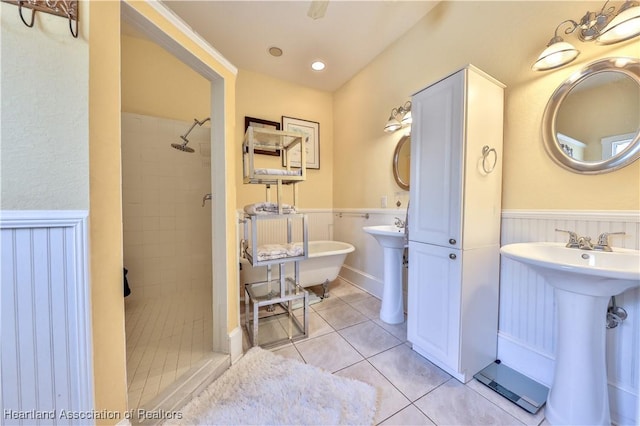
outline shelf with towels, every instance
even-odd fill
[[[252,266],[264,266],[266,276],[263,281],[244,283],[245,305],[246,312],[245,325],[252,346],[272,346],[308,337],[309,293],[299,285],[300,262],[308,257],[308,219],[306,214],[297,213],[297,184],[306,179],[306,157],[302,134],[249,126],[246,131],[242,147],[243,161],[243,183],[248,184],[263,184],[266,190],[265,201],[247,205],[244,209],[244,237],[241,242],[241,255],[247,259]],[[269,342],[259,339],[259,326],[266,321],[271,321],[273,316],[288,316],[288,324],[282,332],[286,335]],[[293,190],[293,205],[282,203],[283,185],[291,186]],[[266,221],[280,221],[268,232],[262,232],[261,225]],[[287,263],[294,263],[294,277],[286,277],[284,270]],[[294,306],[303,308],[302,324],[294,314]],[[271,189],[273,185],[276,190],[275,200],[271,202]],[[300,161],[301,167],[292,167],[293,158]],[[266,152],[278,154],[265,156],[260,154]],[[278,270],[272,270],[275,264]]]
[[[300,182],[306,180],[306,170],[305,163],[306,153],[303,147],[303,135],[296,132],[289,132],[249,126],[245,134],[242,147],[243,159],[243,182],[254,184],[268,184],[285,185]],[[293,167],[294,155],[299,153],[301,167]],[[266,151],[276,153],[275,157],[270,155],[266,156],[259,154]],[[276,164],[275,158],[280,159],[280,164]]]

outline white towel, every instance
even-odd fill
[[[269,175],[292,176],[301,176],[301,170],[297,170],[275,169],[268,169],[261,168],[253,170],[255,175]]]
[[[264,244],[266,245],[259,246],[257,250],[257,257],[259,261],[276,259],[280,258],[287,257],[287,250],[285,246],[278,244]]]
[[[258,247],[257,252],[257,260],[262,261],[280,259],[288,257],[293,257],[302,256],[304,253],[302,245],[294,243],[292,244],[266,244]]]
[[[262,202],[248,205],[244,207],[244,211],[248,214],[252,215],[269,214],[278,214],[278,204],[270,202]],[[294,206],[286,204],[282,204],[282,210],[283,214],[289,214],[296,213],[296,210]]]
[[[290,243],[292,244],[287,244],[286,249],[287,247],[287,255],[291,257],[301,256],[304,255],[304,249],[301,243]]]

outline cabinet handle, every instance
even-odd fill
[[[449,253],[449,258],[453,260],[455,260],[457,256],[455,255],[457,254],[452,253],[450,255]]]
[[[449,243],[453,245],[455,245],[457,241],[454,239],[449,239]]]

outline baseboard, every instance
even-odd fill
[[[543,353],[503,333],[498,333],[498,358],[506,365],[540,383],[548,387],[553,383],[554,358],[548,354]],[[612,422],[618,425],[635,424],[639,414],[638,403],[640,396],[631,389],[626,388],[615,383],[609,382],[608,387]]]
[[[236,362],[242,357],[243,353],[243,335],[241,325],[232,330],[229,334],[229,346],[230,358],[232,365]]]
[[[613,383],[608,383],[608,388],[610,408],[611,418],[613,423],[619,425],[628,425],[639,424],[640,416],[640,408],[638,405],[640,402],[640,396],[631,389],[625,388]]]
[[[506,365],[540,383],[548,387],[551,385],[553,379],[554,359],[548,354],[546,354],[515,339],[511,336],[501,332],[498,332],[498,358]]]
[[[377,280],[374,276],[364,273],[364,272],[344,264],[340,271],[339,276],[352,283],[378,298],[382,299],[383,291],[383,282]]]

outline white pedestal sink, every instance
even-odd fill
[[[640,252],[634,250],[616,249],[612,252],[588,251],[566,247],[560,243],[520,243],[507,245],[501,248],[502,255],[528,265],[538,271],[554,289],[557,307],[557,327],[554,378],[547,400],[545,415],[550,424],[593,425],[611,425],[608,397],[605,354],[606,350],[605,321],[607,308],[610,297],[640,285]]]
[[[384,252],[384,275],[383,294],[380,313],[380,319],[386,323],[391,324],[398,324],[404,322],[404,308],[402,290],[402,258],[405,245],[405,238],[404,230],[393,225],[363,226],[363,230],[373,236],[383,248]]]

